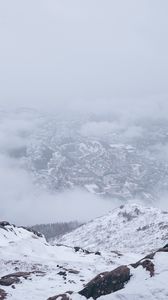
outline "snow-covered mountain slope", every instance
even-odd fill
[[[25,241],[31,241],[33,238],[36,239],[41,242],[45,242],[45,239],[41,233],[40,235],[40,233],[30,229],[22,227],[18,227],[9,223],[4,221],[5,222],[1,221],[3,222],[0,222],[0,246],[6,246],[13,243],[17,243]]]
[[[76,252],[74,248],[61,246],[52,246],[47,243],[45,239],[23,228],[19,228],[12,225],[0,225],[0,300],[1,298],[1,290],[4,290],[7,294],[7,299],[16,300],[24,299],[25,300],[46,300],[50,296],[70,290],[76,292],[83,288],[83,284],[88,282],[92,278],[102,271],[110,270],[121,263],[121,258],[114,254],[115,263],[104,256],[100,255],[96,255],[93,253],[87,254],[82,251]],[[128,256],[128,260],[130,263],[130,259]]]
[[[52,246],[46,242],[45,238],[38,233],[29,231],[21,227],[16,227],[5,222],[0,222],[0,299],[19,300],[83,300],[90,299],[115,300],[119,299],[128,300],[152,299],[159,300],[166,300],[168,293],[167,281],[168,273],[168,245],[166,245],[167,221],[167,214],[156,210],[132,205],[127,206],[117,209],[108,215],[97,219],[80,228],[88,242],[95,234],[102,242],[98,244],[94,243],[90,244],[91,248],[100,249],[102,253],[90,252],[81,248],[59,245]],[[117,236],[111,232],[111,240],[106,238],[106,231],[112,226],[118,232]],[[157,247],[161,248],[151,253],[145,257],[141,254],[142,250],[146,252],[151,248]],[[112,235],[114,240],[118,237],[115,247],[112,244]],[[73,232],[73,239],[79,233],[79,229]],[[94,230],[93,232],[87,230],[87,226],[91,229],[91,223]],[[73,246],[72,234],[69,234],[69,238]],[[114,249],[122,251],[122,253],[115,251],[113,252]],[[151,224],[151,230],[146,226]],[[84,244],[82,238],[80,247]],[[125,243],[120,247],[121,242]]]
[[[130,203],[129,203],[113,210],[106,215],[95,219],[64,236],[58,241],[67,245],[80,246],[91,250],[110,251],[133,252],[141,253],[153,250],[164,245],[168,240],[168,212],[159,210],[156,208],[150,208]]]

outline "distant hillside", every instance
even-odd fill
[[[82,224],[76,221],[72,221],[70,222],[62,222],[46,224],[41,224],[32,226],[31,229],[32,229],[41,233],[45,236],[46,240],[51,240],[55,238],[61,237],[63,235],[67,233],[69,233],[80,226]]]
[[[4,140],[1,144],[1,148],[0,152],[8,160],[9,158],[17,162],[18,168],[23,167],[37,185],[45,188],[51,191],[59,191],[70,190],[74,188],[83,189],[93,194],[101,195],[110,199],[118,199],[122,200],[137,199],[146,200],[148,206],[155,200],[159,200],[163,194],[168,194],[168,119],[147,119],[141,118],[131,122],[124,122],[119,118],[103,116],[97,117],[93,115],[83,116],[80,115],[68,117],[62,117],[58,115],[44,114],[33,111],[24,111],[17,111],[12,113],[0,111],[0,129],[4,136]],[[10,168],[7,164],[6,169]]]

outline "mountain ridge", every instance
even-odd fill
[[[59,242],[69,245],[81,246],[90,250],[106,251],[109,249],[117,251],[126,252],[132,251],[137,252],[151,251],[166,243],[168,239],[168,235],[167,231],[168,227],[168,212],[159,210],[158,208],[144,206],[130,202],[115,209],[103,216],[95,219],[82,226],[71,233],[67,234],[60,238]]]

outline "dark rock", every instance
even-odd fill
[[[120,253],[120,252],[112,250],[111,253],[112,253],[118,256],[119,257],[123,256],[124,255]]]
[[[76,275],[80,273],[79,271],[72,269],[67,269],[68,273],[72,274],[76,274]]]
[[[76,247],[78,246],[74,247],[75,252],[79,252],[79,251],[84,253],[85,254],[89,255],[90,254],[101,255],[101,253],[99,251],[95,252],[84,249],[80,247]]]
[[[15,278],[23,277],[25,279],[26,279],[32,274],[36,272],[15,272],[17,273],[12,273],[4,276],[0,279]]]
[[[141,266],[145,269],[150,272],[150,276],[153,277],[155,273],[155,268],[154,264],[151,260],[147,259],[143,260],[142,260],[134,264],[131,264],[132,267],[136,268],[140,266]]]
[[[156,253],[159,252],[168,252],[168,245],[165,245],[164,247],[157,250]]]
[[[58,275],[62,276],[66,276],[66,274],[67,276],[66,271],[61,271],[57,273]]]
[[[80,247],[74,247],[75,252],[79,252],[81,249]]]
[[[149,254],[139,261],[133,264],[130,265],[135,268],[136,268],[140,266],[141,266],[146,269],[146,270],[150,272],[150,276],[153,277],[155,274],[155,268],[154,263],[150,260],[153,260],[156,254],[160,252],[168,252],[168,244],[165,245],[165,246],[152,253]]]
[[[73,293],[73,291],[66,291],[66,294],[72,295]]]
[[[86,285],[83,290],[80,291],[79,294],[84,296],[88,299],[92,297],[94,299],[96,299],[101,296],[105,295],[110,294],[124,288],[124,285],[129,281],[131,276],[130,271],[130,269],[126,266],[121,266],[110,272],[106,272],[102,273],[97,276]]]
[[[7,299],[7,294],[4,290],[0,289],[0,300],[4,300]]]
[[[150,259],[150,260],[154,259],[154,257],[156,253],[154,252],[152,253],[151,253],[143,258],[146,259]]]
[[[7,230],[6,226],[9,226],[11,224],[5,221],[1,221],[0,224],[0,228],[4,230]]]
[[[33,272],[18,272],[9,274],[4,276],[0,278],[0,285],[5,286],[12,286],[12,285],[20,283],[20,278],[28,279],[29,278],[31,274],[41,274],[41,272],[39,271],[35,271]]]
[[[25,227],[24,226],[20,227],[32,233],[38,237],[44,237],[42,236],[44,235],[39,232],[29,227]]]
[[[16,289],[15,285],[10,286],[13,288],[11,289]]]
[[[62,294],[52,297],[51,297],[46,300],[58,300],[56,299],[63,300],[71,300],[70,295],[67,293],[63,294]]]
[[[148,229],[149,229],[150,225],[145,225],[147,226],[140,227],[136,230],[138,231],[144,231]]]
[[[16,284],[20,282],[19,278],[15,277],[9,277],[7,278],[1,278],[0,281],[0,285],[3,286],[10,286],[14,284]]]
[[[142,267],[146,269],[146,270],[150,272],[150,276],[153,277],[155,273],[155,267],[153,262],[149,260],[146,260],[142,262]]]
[[[10,223],[6,221],[1,221],[0,224],[0,226],[5,227],[6,226],[10,226]]]
[[[69,269],[62,267],[64,266],[59,266],[59,268],[63,270],[64,271],[61,271],[57,274],[65,276],[67,271],[68,273],[72,274],[76,274],[76,275],[80,273],[80,272],[74,269]],[[58,265],[56,266],[58,267]]]

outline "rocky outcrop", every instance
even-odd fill
[[[98,251],[95,252],[87,250],[80,247],[76,247],[78,246],[74,247],[75,252],[83,252],[85,254],[92,254],[99,255],[100,257],[101,253]]]
[[[63,300],[71,300],[70,295],[69,293],[64,293],[66,294],[60,294],[56,296],[48,298],[47,300],[58,300],[56,299]]]
[[[9,274],[5,276],[1,277],[0,281],[0,285],[5,286],[10,286],[14,284],[20,283],[20,278],[28,279],[28,277],[33,273],[29,272],[17,272],[15,273]]]
[[[142,260],[134,264],[131,264],[132,267],[136,268],[140,266],[141,266],[149,272],[151,277],[153,277],[155,273],[155,268],[154,264],[151,260],[147,259],[143,260]]]
[[[126,266],[121,266],[110,272],[108,272],[102,273],[97,276],[86,285],[83,290],[80,291],[79,294],[84,296],[88,299],[92,297],[93,299],[97,299],[101,296],[109,294],[124,288],[124,285],[129,281],[131,276],[130,271],[130,269]]]
[[[6,221],[1,221],[0,224],[0,226],[4,227],[9,226],[10,226],[10,223]]]
[[[38,237],[44,237],[42,236],[44,235],[39,232],[29,227],[25,227],[24,226],[20,227],[32,233]]]
[[[101,256],[101,252],[99,251],[93,252],[95,251],[90,251],[86,249],[84,249],[80,247],[76,246],[74,247],[65,245],[65,244],[56,243],[55,245],[61,247],[59,246],[63,246],[69,248],[74,249],[75,252],[78,252],[83,253],[87,255],[93,254],[96,255]]]
[[[134,268],[139,268],[137,267],[141,266],[149,272],[151,277],[153,277],[155,274],[155,266],[152,260],[153,260],[156,254],[160,252],[168,252],[168,244],[154,252],[149,254],[150,255],[145,256],[144,258],[137,262],[130,265]]]
[[[0,224],[0,228],[6,230],[6,226],[9,226],[10,224],[10,223],[5,221],[1,221]]]
[[[34,271],[32,272],[18,272],[6,275],[0,278],[0,285],[3,286],[12,286],[13,284],[17,284],[21,282],[21,278],[26,279],[28,279],[32,274],[43,275],[44,273],[40,271]]]
[[[10,286],[14,284],[20,283],[20,279],[17,277],[2,277],[0,280],[0,285],[3,286]]]

